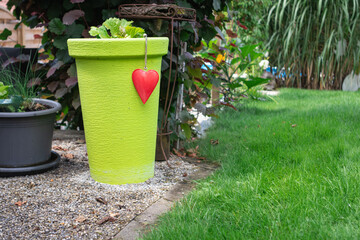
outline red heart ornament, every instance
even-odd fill
[[[145,71],[141,69],[137,69],[133,71],[132,75],[132,79],[135,87],[143,103],[144,104],[145,104],[151,95],[155,88],[159,80],[159,74],[154,70]]]

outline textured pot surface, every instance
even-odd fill
[[[36,102],[50,106],[51,109],[40,111],[17,113],[6,113],[0,112],[0,168],[12,168],[33,166],[41,164],[46,162],[50,159],[53,130],[56,113],[61,109],[61,105],[58,103],[53,101],[41,99],[34,99]]]
[[[154,167],[159,96],[159,82],[147,102],[143,104],[132,82],[132,74],[135,69],[144,69],[145,39],[68,39],[69,54],[75,58],[77,69],[85,132],[91,176],[97,181],[112,184],[120,184],[142,182],[154,176]],[[162,56],[168,53],[168,38],[148,38],[148,52],[147,67],[157,71],[160,75]]]

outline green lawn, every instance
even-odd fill
[[[297,90],[293,89],[284,89],[274,102],[257,102],[251,101],[242,106],[238,112],[228,109],[220,114],[220,117],[208,132],[207,138],[199,142],[201,153],[209,159],[220,162],[223,166],[213,176],[200,182],[195,190],[163,217],[153,232],[147,235],[144,239],[356,239],[360,239],[360,93]],[[210,139],[219,139],[219,144],[214,146],[210,144]]]

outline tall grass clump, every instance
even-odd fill
[[[300,0],[278,0],[269,10],[267,17],[267,29],[269,33],[268,48],[270,50],[271,62],[279,67],[285,67],[286,77],[283,86],[313,89],[341,89],[343,79],[354,70],[357,74],[359,70],[360,42],[360,0],[320,0],[316,1]]]
[[[20,112],[30,110],[34,107],[35,103],[33,100],[33,98],[39,97],[39,86],[43,73],[35,72],[32,68],[32,64],[29,62],[23,62],[17,67],[13,66],[9,66],[6,68],[0,68],[0,82],[5,86],[7,86],[7,98],[11,99],[11,104],[2,102],[0,102],[0,111]],[[21,70],[21,64],[25,64],[24,71]]]

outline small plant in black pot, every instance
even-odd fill
[[[60,157],[56,153],[51,151],[52,140],[54,123],[57,111],[61,110],[61,105],[54,101],[38,98],[36,87],[40,79],[31,69],[29,64],[25,73],[12,69],[0,69],[0,168],[0,176],[9,176],[33,174],[48,170],[58,166]]]

